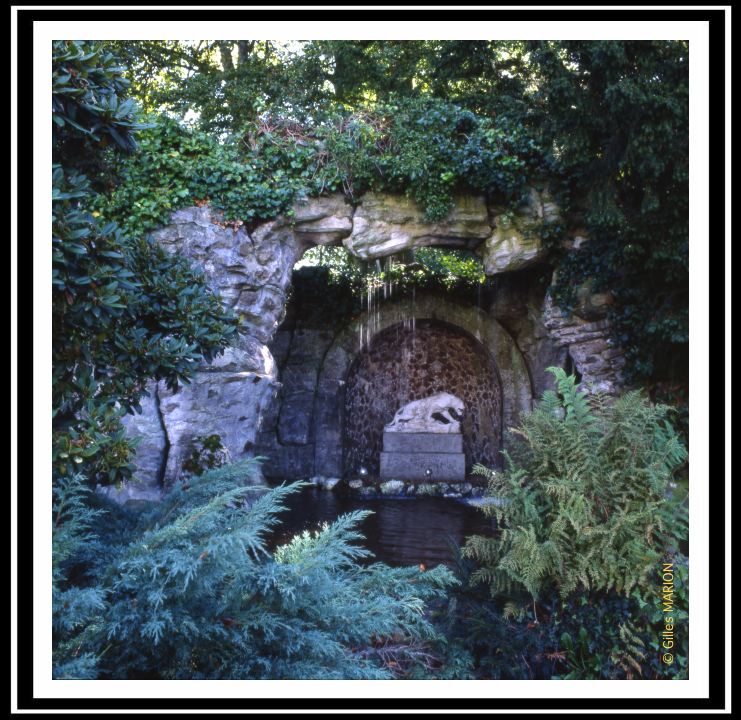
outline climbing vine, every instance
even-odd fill
[[[292,203],[303,197],[341,190],[352,202],[368,190],[408,193],[424,210],[427,221],[442,220],[451,208],[455,192],[473,192],[490,194],[518,200],[530,174],[538,165],[540,154],[535,140],[522,128],[480,117],[459,107],[437,100],[402,100],[367,111],[352,113],[337,106],[311,126],[264,114],[241,134],[220,140],[161,115],[139,134],[139,149],[133,157],[120,159],[111,192],[100,200],[98,211],[107,218],[119,221],[131,233],[142,233],[166,222],[173,209],[206,202],[223,211],[225,220],[251,225],[290,210]]]

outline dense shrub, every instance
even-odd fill
[[[219,140],[198,130],[186,128],[175,120],[159,117],[139,135],[139,151],[119,166],[117,185],[109,197],[100,199],[99,210],[108,218],[120,221],[130,232],[139,233],[165,223],[172,209],[205,201],[224,211],[225,219],[252,224],[288,211],[296,198],[341,190],[353,201],[369,189],[408,193],[424,210],[429,220],[443,219],[452,206],[453,193],[466,190],[502,196],[518,201],[528,176],[538,164],[539,148],[522,128],[506,126],[503,121],[488,120],[441,101],[400,99],[396,103],[377,107],[373,112],[351,113],[341,108],[328,110],[314,124],[302,125],[284,118],[265,115],[246,128],[242,134]]]
[[[466,677],[477,679],[680,679],[688,677],[689,637],[686,573],[686,566],[679,564],[675,566],[675,604],[669,616],[654,602],[660,591],[660,579],[657,574],[654,596],[645,601],[636,590],[629,597],[613,592],[574,593],[564,600],[553,594],[539,601],[538,621],[527,609],[518,607],[504,597],[494,597],[480,584],[470,582],[471,567],[467,573],[456,573],[461,585],[450,591],[449,601],[435,619],[447,639],[444,669],[464,666]],[[667,616],[671,618],[676,629],[671,664],[661,661],[666,649],[661,646]]]
[[[124,413],[140,411],[139,401],[149,380],[163,380],[172,388],[187,380],[197,366],[222,351],[236,333],[236,321],[183,258],[173,257],[145,238],[126,236],[114,222],[103,222],[94,207],[97,194],[109,181],[108,167],[116,152],[134,150],[133,130],[140,129],[134,103],[123,96],[127,84],[114,57],[95,42],[53,42],[52,91],[53,164],[52,169],[52,370],[53,586],[54,672],[57,677],[95,678],[98,648],[81,649],[77,638],[91,630],[105,606],[107,591],[96,579],[87,577],[75,559],[95,545],[90,529],[98,514],[91,506],[88,485],[117,483],[131,476],[133,447],[120,423]],[[101,559],[111,550],[99,547]]]
[[[524,590],[536,601],[545,591],[556,590],[563,598],[576,590],[613,590],[628,595],[633,588],[653,589],[655,573],[661,560],[677,550],[679,540],[686,535],[686,519],[681,516],[681,507],[667,498],[674,472],[682,466],[688,454],[666,418],[666,407],[652,405],[635,390],[613,401],[580,391],[573,376],[553,367],[558,392],[547,390],[536,410],[525,418],[516,433],[524,442],[519,449],[517,463],[507,455],[508,467],[503,473],[479,469],[489,477],[489,494],[497,500],[483,511],[496,517],[501,529],[498,539],[472,537],[464,552],[482,562],[476,577],[489,583],[495,593]]]
[[[300,484],[270,489],[253,485],[257,464],[250,462],[211,470],[170,493],[164,502],[137,516],[110,506],[104,515],[77,516],[76,526],[60,522],[56,544],[67,549],[56,556],[61,569],[84,580],[77,585],[61,579],[57,584],[57,606],[67,605],[57,625],[67,638],[56,645],[56,677],[264,679],[393,678],[396,664],[407,663],[412,667],[427,656],[420,648],[439,638],[425,615],[426,603],[442,596],[455,579],[443,566],[422,573],[419,568],[390,568],[380,563],[366,563],[370,553],[354,543],[362,538],[355,528],[367,513],[353,513],[269,551],[270,530],[277,524],[282,500]],[[67,488],[60,485],[56,512],[61,515],[73,510]]]
[[[99,196],[94,185],[106,182],[107,170],[115,156],[111,148],[130,153],[136,146],[131,132],[142,127],[137,121],[135,104],[123,96],[127,84],[114,58],[95,42],[54,42],[52,111],[55,164],[52,169],[52,341],[53,459],[55,472],[64,475],[83,471],[94,481],[111,484],[132,475],[131,448],[119,420],[124,413],[140,411],[139,401],[149,380],[165,380],[172,389],[187,380],[197,366],[222,351],[236,334],[236,319],[222,305],[203,279],[183,258],[172,256],[144,237],[127,235],[113,222],[103,222],[94,206]]]
[[[616,339],[626,354],[626,374],[631,381],[688,383],[689,211],[689,47],[686,41],[548,41],[533,43],[531,59],[540,76],[533,103],[543,145],[553,149],[548,161],[563,180],[562,204],[583,222],[591,240],[560,259],[555,297],[562,307],[569,307],[574,298],[574,290],[587,278],[593,279],[596,291],[610,290],[616,298],[609,312]]]
[[[473,536],[467,542],[462,554],[478,563],[471,575],[471,583],[485,582],[504,617],[493,623],[493,631],[513,621],[547,626],[548,638],[541,651],[566,664],[558,673],[571,678],[633,676],[682,676],[686,669],[687,615],[684,560],[680,549],[687,536],[687,501],[672,492],[674,474],[683,466],[688,454],[666,417],[668,408],[651,404],[636,390],[614,400],[584,393],[563,370],[552,368],[558,391],[546,391],[536,409],[522,421],[515,433],[521,440],[507,457],[507,467],[502,473],[477,468],[489,478],[488,494],[492,502],[481,509],[496,519],[499,530],[495,537]],[[660,666],[658,644],[666,615],[661,612],[661,568],[666,561],[677,567],[677,591],[672,615],[682,628],[685,645],[677,650],[672,668]]]

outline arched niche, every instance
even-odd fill
[[[524,359],[512,338],[502,325],[480,308],[458,304],[441,296],[419,295],[417,297],[384,303],[370,312],[364,313],[339,333],[326,354],[319,377],[314,406],[315,440],[315,472],[320,475],[339,476],[343,473],[343,431],[345,424],[345,394],[348,375],[357,355],[366,350],[376,336],[389,328],[412,322],[435,321],[464,332],[477,341],[489,355],[501,389],[501,426],[503,430],[517,424],[520,415],[532,409],[532,387]]]
[[[440,392],[447,392],[461,399],[466,407],[460,426],[467,471],[477,462],[490,466],[499,465],[502,442],[502,420],[501,383],[491,355],[482,344],[462,328],[436,320],[416,320],[402,324],[393,325],[375,334],[367,348],[357,354],[349,369],[345,386],[343,453],[343,467],[345,474],[352,474],[364,466],[374,476],[378,474],[384,426],[391,421],[400,406]]]

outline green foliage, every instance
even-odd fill
[[[594,278],[596,291],[611,290],[616,298],[610,316],[617,339],[626,352],[628,379],[686,382],[688,378],[687,348],[688,336],[688,51],[687,42],[652,41],[571,41],[533,43],[532,60],[539,75],[539,89],[534,97],[535,121],[543,131],[543,146],[555,148],[550,162],[565,182],[562,202],[581,215],[591,241],[560,261],[555,299],[565,308],[572,304],[574,291],[586,278]]]
[[[311,185],[311,174],[317,170],[312,164],[315,148],[304,148],[283,138],[275,141],[270,133],[259,133],[252,148],[247,142],[232,139],[221,143],[203,132],[186,128],[173,120],[160,115],[151,128],[139,134],[140,149],[135,155],[121,161],[117,169],[118,185],[109,196],[99,198],[98,209],[105,217],[117,220],[130,233],[139,234],[166,224],[172,211],[180,207],[206,202],[223,211],[225,220],[230,222],[239,221],[250,225],[259,220],[271,219],[285,210]]]
[[[366,563],[370,553],[355,543],[362,538],[356,528],[366,513],[351,513],[313,532],[308,531],[270,552],[270,536],[282,508],[281,501],[301,483],[269,490],[254,485],[255,461],[209,471],[170,493],[163,502],[130,521],[123,533],[108,516],[122,512],[113,505],[96,528],[103,551],[95,562],[85,555],[77,559],[87,566],[87,581],[76,592],[93,592],[96,600],[84,618],[88,623],[63,646],[78,657],[89,658],[84,677],[88,677],[97,663],[97,677],[118,679],[152,677],[167,679],[295,679],[392,678],[394,667],[385,663],[392,642],[395,655],[414,660],[418,644],[439,639],[425,615],[426,603],[442,596],[454,579],[443,566],[423,573],[416,568],[392,568],[376,563]],[[60,666],[60,676],[75,677],[75,667]],[[76,531],[78,540],[89,524]]]
[[[148,130],[140,132],[140,150],[118,166],[118,187],[107,197],[101,197],[97,209],[107,218],[119,221],[127,231],[138,234],[166,223],[172,210],[204,201],[223,211],[225,221],[252,224],[289,211],[292,204],[303,197],[342,189],[352,201],[369,189],[406,192],[423,208],[429,221],[446,217],[455,192],[474,191],[518,199],[530,170],[537,164],[538,150],[534,141],[523,129],[498,120],[487,120],[443,101],[402,99],[366,112],[353,114],[336,107],[315,122],[305,124],[264,114],[236,135],[219,141],[199,130],[189,129],[170,119],[159,117]]]
[[[319,115],[328,104],[339,102],[357,111],[371,104],[388,101],[393,97],[439,97],[484,114],[507,114],[524,117],[524,98],[531,90],[532,72],[526,60],[526,43],[519,41],[380,40],[342,41],[206,40],[200,41],[126,41],[109,43],[123,60],[135,94],[148,110],[164,110],[178,115],[195,114],[201,128],[216,134],[236,133],[266,109],[299,119]]]
[[[674,606],[671,613],[664,613],[662,605],[660,568],[650,576],[651,586],[643,590],[635,589],[628,598],[612,593],[591,593],[587,595],[575,595],[565,600],[554,601],[551,627],[566,666],[553,679],[613,679],[617,678],[668,679],[686,678],[688,670],[689,628],[687,573],[686,559],[676,557],[674,567]],[[673,661],[668,665],[660,659],[668,651],[660,645],[665,639],[666,619],[671,619],[674,630]]]
[[[345,192],[353,199],[369,189],[405,192],[424,209],[427,221],[443,220],[451,209],[455,191],[476,191],[518,200],[530,170],[538,164],[539,147],[525,129],[499,118],[487,119],[461,107],[433,98],[395,98],[391,102],[329,125],[325,132],[327,150],[340,175]]]
[[[670,613],[664,612],[662,592],[661,563],[654,569],[643,589],[634,588],[628,596],[614,591],[577,591],[564,598],[554,591],[542,595],[536,605],[523,596],[502,595],[492,596],[488,588],[477,580],[478,561],[459,554],[454,569],[459,584],[450,589],[448,604],[434,615],[436,626],[447,637],[445,661],[455,664],[465,657],[468,664],[467,677],[478,679],[676,679],[687,678],[689,626],[686,559],[677,554],[666,559],[673,562],[673,605]],[[668,619],[674,626],[673,662],[666,665],[661,656],[668,651],[660,646]]]
[[[129,152],[137,148],[132,131],[144,127],[138,120],[136,103],[133,99],[122,97],[129,85],[115,56],[97,42],[55,41],[53,45],[52,66],[52,119],[53,157],[55,162],[73,166],[92,175],[97,175],[103,168],[105,148],[111,145],[121,151]]]
[[[192,475],[199,475],[207,470],[219,467],[226,463],[228,456],[226,448],[223,446],[221,436],[217,434],[212,434],[207,436],[197,436],[192,439],[191,444],[191,450],[190,454],[182,464],[182,470],[186,473]]]
[[[132,475],[132,446],[126,439],[120,420],[125,413],[140,411],[139,400],[148,381],[163,379],[171,389],[188,379],[198,364],[219,354],[236,334],[236,319],[222,309],[219,299],[207,287],[204,280],[183,258],[170,255],[147,238],[126,236],[114,222],[103,222],[93,207],[98,197],[90,178],[80,172],[81,167],[95,173],[97,184],[106,183],[106,168],[113,159],[104,149],[111,140],[117,149],[130,150],[136,146],[130,131],[143,127],[136,122],[135,103],[119,95],[127,85],[113,56],[95,43],[54,42],[53,83],[54,155],[60,162],[52,167],[52,343],[53,459],[55,471],[65,476],[77,471],[98,482],[112,483]]]
[[[525,418],[516,432],[524,442],[517,464],[508,456],[508,469],[502,473],[478,469],[489,477],[489,495],[497,499],[496,504],[484,506],[485,513],[495,516],[501,530],[498,538],[471,537],[464,552],[481,563],[474,577],[489,584],[493,594],[526,591],[535,601],[554,590],[564,598],[576,591],[612,591],[629,595],[633,589],[654,593],[654,574],[660,562],[676,551],[679,541],[686,537],[686,508],[666,497],[675,471],[683,465],[688,454],[666,418],[667,408],[649,404],[638,391],[630,392],[614,401],[586,395],[562,369],[552,368],[558,392],[546,391],[537,409]]]
[[[461,284],[475,287],[487,282],[480,259],[470,251],[450,250],[429,247],[416,249],[413,255],[415,262],[421,264],[428,275],[438,276],[443,284],[449,289]]]
[[[147,239],[131,240],[113,223],[102,224],[85,207],[92,195],[87,178],[76,174],[67,175],[57,166],[53,173],[52,314],[54,441],[53,459],[59,473],[71,472],[72,464],[89,463],[81,469],[105,482],[115,482],[131,475],[130,450],[119,421],[126,412],[140,411],[139,402],[147,381],[164,379],[170,388],[186,381],[203,358],[209,360],[223,349],[236,331],[236,322],[185,259],[167,254],[160,246]]]
[[[61,679],[68,678],[91,679],[97,675],[97,659],[94,652],[80,652],[74,641],[76,634],[96,617],[105,606],[105,592],[96,585],[81,586],[68,583],[68,576],[70,567],[83,548],[95,538],[91,528],[101,511],[90,508],[86,498],[90,492],[84,477],[76,473],[63,477],[55,477],[52,511],[52,581],[53,677]]]
[[[307,171],[298,183],[310,193],[340,188],[357,199],[367,187],[407,192],[424,207],[430,219],[444,217],[456,189],[502,193],[516,199],[522,174],[530,175],[535,163],[551,178],[562,180],[558,201],[576,225],[587,230],[591,241],[574,253],[561,253],[560,232],[576,228],[543,228],[559,269],[555,299],[565,310],[572,305],[574,290],[589,278],[595,282],[595,291],[610,290],[616,298],[610,309],[615,338],[626,352],[628,380],[686,383],[688,375],[688,44],[684,41],[359,41],[126,41],[113,44],[125,57],[135,94],[150,110],[163,108],[220,137],[243,138],[283,158],[280,174],[257,192],[256,212],[243,205],[250,217],[259,217],[263,200]]]
[[[434,248],[421,248],[372,262],[358,261],[342,247],[319,247],[308,250],[296,266],[293,283],[295,292],[319,302],[328,287],[344,288],[355,297],[351,312],[357,312],[369,294],[383,295],[384,299],[407,296],[415,289],[434,291],[444,291],[476,299],[480,291],[487,283],[480,259],[471,251]],[[326,302],[327,306],[335,309],[335,302]],[[308,292],[310,285],[315,292]]]

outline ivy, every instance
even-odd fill
[[[560,255],[554,299],[563,307],[570,307],[575,289],[589,278],[596,292],[609,291],[615,297],[608,314],[618,343],[625,350],[625,379],[638,383],[687,383],[689,234],[688,217],[688,44],[684,42],[651,41],[533,42],[532,59],[541,76],[534,100],[534,121],[541,129],[543,146],[552,148],[547,161],[563,182],[560,201],[572,216],[579,219],[590,239],[575,252]]]
[[[139,234],[166,223],[172,210],[205,201],[223,211],[226,221],[241,221],[250,226],[289,211],[296,199],[340,190],[355,202],[368,190],[408,193],[424,210],[428,222],[446,217],[456,192],[475,192],[519,199],[531,171],[538,166],[539,150],[534,140],[523,129],[479,117],[454,105],[431,100],[400,100],[367,112],[350,113],[338,106],[310,126],[266,114],[240,134],[220,140],[164,116],[154,119],[150,128],[139,133],[139,152],[119,163],[116,189],[100,199],[97,208],[105,218],[118,220],[130,233]]]

